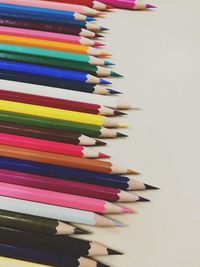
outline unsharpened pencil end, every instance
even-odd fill
[[[122,133],[118,132],[117,133],[116,137],[127,137],[129,136]]]
[[[124,254],[120,252],[109,248],[107,250],[108,255],[122,255]]]
[[[141,174],[133,170],[129,169],[127,171],[128,174],[132,174],[136,175]]]
[[[115,64],[109,61],[105,61],[104,64],[105,65],[109,66],[114,65],[115,65]]]
[[[95,41],[94,44],[94,46],[98,47],[105,46],[105,44],[100,42]]]
[[[160,189],[160,188],[153,186],[152,186],[148,184],[143,184],[145,185],[145,189],[149,190],[153,189],[151,190],[156,190]]]
[[[136,201],[141,202],[150,202],[150,200],[146,198],[139,196],[139,199]]]
[[[102,79],[98,80],[100,81],[100,84],[112,84],[112,83],[106,80]]]
[[[99,153],[99,158],[110,158],[110,156],[106,154],[102,153]]]
[[[111,72],[111,76],[114,77],[124,77],[124,76],[116,72],[112,71]]]
[[[114,115],[126,115],[128,114],[117,110],[114,110]]]
[[[146,6],[145,6],[147,9],[152,8],[157,8],[157,7],[151,4],[146,4]]]
[[[105,146],[107,143],[104,142],[99,140],[96,140],[96,141],[95,145],[98,146]]]
[[[109,94],[123,94],[121,92],[111,89],[108,89]]]

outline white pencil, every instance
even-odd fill
[[[18,82],[6,80],[1,80],[0,89],[16,92],[31,94],[50,97],[53,97],[61,99],[76,101],[81,101],[92,104],[96,104],[105,106],[116,109],[127,109],[131,108],[131,103],[123,98],[122,98],[115,96],[110,97],[101,95],[90,94],[88,93],[69,90],[52,87],[38,85]]]
[[[0,196],[0,209],[15,212],[31,215],[43,217],[53,219],[59,220],[67,222],[84,224],[89,225],[102,226],[100,227],[109,226],[121,226],[121,223],[120,223],[97,214],[93,212],[84,211],[80,210],[57,206],[45,204],[29,201],[22,200],[13,198]]]

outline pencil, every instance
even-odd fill
[[[130,1],[124,0],[101,0],[101,2],[105,4],[112,5],[114,7],[126,9],[142,10],[144,9],[155,8],[155,6],[150,4],[146,4],[141,1],[135,0]]]
[[[15,133],[15,135],[31,137],[36,138],[40,138],[45,140],[56,141],[56,142],[72,144],[83,146],[99,146],[106,145],[106,143],[89,137],[81,134],[55,130],[39,127],[34,127],[23,125],[22,125],[15,123],[5,122],[1,121],[0,126],[0,132],[2,133],[6,133],[11,134]]]
[[[109,62],[109,61],[95,57],[87,55],[83,55],[74,53],[70,53],[61,51],[57,51],[49,49],[38,48],[25,46],[21,46],[10,44],[3,44],[2,42],[1,47],[1,51],[3,52],[7,52],[16,53],[21,55],[23,54],[27,55],[40,56],[45,59],[47,57],[61,60],[60,59],[68,61],[75,62],[84,63],[92,65],[108,65],[113,64]]]
[[[22,261],[20,260],[27,261],[42,264],[46,264],[41,266],[48,266],[71,267],[104,267],[108,266],[90,259],[82,257],[65,255],[64,253],[60,254],[61,253],[57,253],[42,251],[34,249],[28,249],[24,247],[9,245],[4,244],[0,244],[0,253],[1,255],[5,255],[7,257],[12,257],[16,259],[20,262]],[[12,263],[16,267],[14,259]],[[38,267],[38,264],[33,265]]]
[[[46,97],[35,95],[23,93],[14,92],[0,89],[0,98],[6,100],[19,102],[33,104],[45,106],[58,108],[66,110],[78,111],[88,113],[100,115],[110,116],[119,115],[125,115],[125,113],[105,107],[100,105],[90,104],[83,102],[77,101],[63,100],[58,98]]]
[[[0,0],[0,3],[13,4],[15,4],[25,6],[29,6],[42,8],[46,8],[55,10],[68,11],[76,12],[82,14],[86,16],[98,16],[103,14],[103,13],[94,9],[90,8],[86,6],[77,5],[73,4],[61,3],[56,3],[48,1],[45,2],[36,0],[28,0],[30,1],[24,0],[18,0],[18,1],[13,3],[13,1],[11,0]]]
[[[116,221],[107,218],[98,214],[91,212],[80,210],[63,207],[50,205],[34,202],[11,198],[0,196],[0,208],[4,210],[10,211],[17,212],[30,215],[59,220],[67,222],[83,224],[88,225],[94,225],[100,227],[108,227],[121,226],[122,224]]]
[[[13,259],[15,258],[4,257],[0,256],[0,261],[3,267],[4,266],[8,266],[23,267],[44,267],[49,265],[45,265],[31,262],[21,260]]]
[[[24,5],[14,4],[10,4],[0,1],[0,6],[2,13],[12,14],[13,13],[16,15],[21,15],[28,16],[30,19],[33,15],[33,19],[36,16],[41,17],[45,19],[51,19],[51,20],[56,22],[56,21],[60,22],[60,21],[64,22],[72,20],[73,21],[95,21],[96,19],[89,17],[83,15],[76,12],[63,10],[57,10],[53,9],[36,7]]]
[[[108,76],[115,77],[122,77],[122,76],[111,69],[100,66],[96,66],[86,63],[78,63],[78,65],[76,61],[61,60],[56,58],[50,58],[31,55],[22,54],[10,52],[0,52],[0,59],[16,61],[20,62],[36,64],[40,65],[56,67],[66,69],[81,71],[87,72],[87,73],[100,77],[110,77]],[[95,94],[96,93],[100,93],[103,92],[102,88],[101,90],[96,90]],[[44,76],[39,75],[39,79],[40,79]],[[62,79],[62,83],[66,82],[64,81],[66,80]],[[61,87],[56,85],[55,85],[55,87]],[[52,83],[48,83],[49,85]],[[67,83],[66,85],[66,89],[67,87]],[[63,85],[60,86],[63,87]],[[29,75],[30,76],[33,74]],[[59,84],[59,79],[58,82]],[[105,91],[106,92],[109,90]]]
[[[1,210],[0,211],[0,226],[2,227],[6,227],[15,229],[20,230],[33,232],[51,235],[64,235],[81,234],[85,234],[88,232],[87,231],[69,224],[57,220],[45,218],[19,213],[9,211]]]
[[[17,29],[18,28],[28,29],[44,31],[48,32],[64,34],[68,34],[76,36],[80,36],[90,38],[101,37],[101,34],[99,37],[99,34],[88,30],[71,25],[57,24],[41,22],[36,21],[32,21],[24,19],[14,18],[9,18],[6,16],[0,18],[0,25],[3,26],[13,27]]]
[[[35,74],[48,76],[57,78],[61,78],[72,81],[78,81],[84,83],[108,84],[111,84],[111,82],[102,79],[83,72],[74,71],[70,70],[66,70],[58,68],[43,66],[30,64],[15,62],[8,61],[4,60],[0,60],[0,68],[3,70],[15,71],[17,72]]]
[[[117,202],[126,202],[145,201],[145,199],[137,195],[131,194],[116,188],[113,188],[85,183],[73,181],[50,177],[31,174],[20,172],[10,171],[12,170],[1,169],[0,176],[0,181],[3,182],[24,186],[37,188],[52,191],[65,193],[93,198],[102,199],[106,201]]]
[[[11,44],[25,46],[48,49],[61,51],[80,54],[84,54],[93,56],[97,56],[104,57],[111,56],[111,54],[101,50],[94,48],[90,46],[77,44],[68,43],[60,41],[44,40],[46,39],[40,38],[32,38],[28,36],[24,37],[22,36],[18,36],[14,33],[10,34],[4,33],[6,34],[2,34],[0,31],[0,39],[1,43],[7,44]]]
[[[72,122],[95,125],[100,126],[111,128],[122,127],[127,127],[126,123],[121,123],[116,121],[112,118],[109,118],[105,116],[85,113],[54,108],[37,105],[23,103],[4,100],[0,100],[0,110],[3,111],[10,112],[14,112],[22,114],[37,116],[54,119],[62,120]]]
[[[123,174],[134,174],[137,173],[133,170],[119,166],[110,162],[83,158],[78,158],[71,156],[63,155],[52,153],[46,152],[27,149],[8,146],[4,145],[0,145],[0,156],[13,158],[31,161],[36,162],[51,164],[54,164],[58,166],[69,167],[84,170],[94,171],[102,173]]]
[[[104,186],[116,188],[123,190],[129,190],[127,191],[137,190],[141,190],[158,189],[158,188],[126,176],[117,175],[111,174],[106,174],[95,172],[77,169],[69,167],[68,168],[54,165],[35,162],[31,162],[26,160],[14,159],[12,158],[0,157],[0,166],[2,169],[6,169],[14,171],[44,176],[57,178],[67,180],[76,181],[84,183],[89,183]]]
[[[0,195],[3,196],[18,199],[36,202],[58,206],[71,208],[100,213],[100,214],[123,213],[131,213],[134,211],[131,209],[122,207],[103,200],[98,199],[94,199],[87,197],[69,194],[52,191],[19,185],[0,182]]]
[[[31,249],[37,249],[41,251],[64,253],[67,255],[78,256],[97,256],[116,255],[121,253],[106,247],[93,241],[88,241],[75,238],[67,236],[52,236],[36,233],[27,232],[8,228],[0,227],[1,242],[4,244],[20,246]]]
[[[44,75],[31,74],[29,73],[15,72],[7,70],[0,70],[0,78],[4,80],[18,81],[20,82],[32,84],[41,85],[52,87],[58,87],[56,88],[66,89],[79,92],[92,94],[103,95],[114,95],[121,94],[120,92],[104,86],[97,84],[85,83],[78,81],[72,80],[68,80],[61,78],[56,78]]]
[[[0,131],[0,144],[23,148],[31,149],[41,151],[55,153],[63,155],[68,155],[76,157],[85,158],[109,158],[109,156],[103,153],[98,152],[89,148],[87,148],[84,146],[77,145],[71,144],[67,144],[59,142],[53,141],[44,140],[40,138],[34,138],[22,136],[15,135],[15,133],[11,134],[5,133],[1,133]]]
[[[54,33],[50,33],[45,31],[37,30],[26,29],[11,27],[1,26],[0,31],[1,34],[16,35],[14,36],[28,37],[41,39],[55,41],[70,43],[75,44],[91,46],[97,46],[97,47],[106,45],[101,42],[100,42],[86,38],[81,36],[77,36],[66,34]]]
[[[127,136],[123,134],[112,129],[104,128],[104,127],[87,124],[71,122],[64,121],[60,120],[45,118],[43,117],[33,116],[17,113],[0,111],[0,121],[17,123],[23,125],[34,126],[39,127],[43,127],[47,129],[59,130],[66,132],[85,134],[91,137],[106,138],[126,137]]]
[[[86,102],[92,104],[96,104],[105,106],[116,109],[128,109],[132,108],[130,103],[127,99],[119,97],[110,97],[92,94],[73,91],[65,89],[59,89],[55,87],[41,86],[32,84],[17,82],[6,80],[2,80],[1,83],[1,87],[0,89],[8,90],[16,92],[20,92],[24,93],[24,91],[29,94],[39,95],[42,96],[59,98],[61,99],[74,101],[81,100],[82,102]]]

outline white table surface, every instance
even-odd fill
[[[123,222],[128,226],[120,228],[105,229],[85,227],[95,233],[87,237],[116,249],[125,252],[125,255],[100,258],[106,263],[114,267],[200,267],[199,255],[200,241],[200,210],[199,206],[200,168],[199,153],[200,155],[199,99],[200,95],[199,76],[200,21],[199,16],[200,4],[199,0],[176,0],[158,0],[150,2],[157,5],[158,9],[154,11],[140,12],[118,10],[108,15],[106,19],[102,19],[103,25],[110,28],[110,32],[106,34],[105,40],[110,51],[114,54],[113,61],[117,64],[115,69],[126,76],[122,79],[115,79],[112,87],[122,90],[132,101],[135,106],[140,107],[143,111],[130,111],[129,116],[124,119],[131,124],[131,129],[123,131],[129,134],[129,138],[125,139],[109,141],[109,145],[101,150],[112,155],[113,160],[125,166],[134,168],[143,174],[137,178],[147,183],[161,187],[159,191],[141,192],[141,195],[151,199],[151,203],[141,203],[126,205],[137,210],[137,215],[111,216]]]
[[[144,174],[138,179],[160,187],[159,191],[140,192],[142,196],[150,198],[152,203],[140,203],[127,205],[136,209],[138,213],[133,215],[117,216],[111,216],[127,224],[126,228],[110,229],[95,229],[95,235],[90,237],[94,240],[100,241],[114,248],[125,252],[124,256],[105,257],[103,261],[117,267],[200,267],[200,261],[199,255],[200,249],[200,148],[200,130],[199,123],[200,107],[199,103],[200,95],[200,67],[199,63],[200,55],[200,2],[196,0],[187,1],[159,0],[150,2],[159,7],[153,12],[139,12],[118,10],[103,20],[103,24],[109,27],[110,31],[105,38],[109,48],[114,54],[113,61],[117,64],[115,69],[125,75],[124,79],[114,81],[113,87],[121,90],[132,99],[133,105],[140,107],[143,111],[131,111],[126,119],[131,125],[131,129],[126,131],[129,135],[129,139],[110,141],[108,147],[102,150],[113,155],[113,160],[125,166],[132,167]]]

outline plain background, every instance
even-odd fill
[[[128,167],[132,167],[143,173],[138,179],[160,187],[160,191],[141,192],[141,195],[151,199],[151,203],[132,204],[127,206],[137,209],[137,214],[113,217],[127,224],[125,228],[111,229],[95,229],[95,235],[89,236],[94,240],[99,241],[114,248],[125,252],[125,256],[115,256],[103,258],[104,262],[116,267],[200,267],[199,253],[200,245],[200,145],[200,128],[199,123],[200,107],[199,103],[200,95],[199,73],[200,69],[200,17],[199,13],[200,7],[200,2],[196,0],[187,1],[183,0],[166,0],[161,1],[151,1],[159,7],[154,11],[142,12],[119,10],[109,14],[102,20],[102,24],[110,29],[106,36],[106,41],[108,48],[113,54],[113,60],[116,64],[116,69],[126,76],[122,79],[114,80],[113,87],[122,91],[131,99],[134,106],[140,107],[142,111],[131,111],[125,120],[130,122],[131,129],[126,131],[129,135],[129,139],[109,141],[109,146],[102,151],[111,154],[114,161]]]
[[[199,255],[200,243],[200,198],[199,194],[200,180],[200,141],[200,131],[199,122],[200,108],[199,104],[200,94],[199,78],[200,21],[199,16],[200,4],[199,0],[158,0],[150,2],[159,7],[154,11],[133,11],[117,10],[109,14],[102,20],[102,24],[110,29],[105,38],[108,48],[114,55],[112,60],[116,63],[115,69],[126,76],[122,79],[113,79],[113,88],[119,89],[132,100],[133,105],[142,109],[141,111],[130,111],[128,116],[120,119],[130,122],[131,129],[122,131],[128,134],[130,138],[109,141],[107,147],[100,150],[111,155],[113,160],[123,166],[134,168],[143,174],[136,178],[162,188],[158,191],[139,192],[143,196],[151,199],[151,203],[140,203],[127,205],[135,209],[138,213],[131,215],[111,216],[125,223],[126,227],[110,229],[87,228],[95,233],[87,237],[125,253],[125,255],[100,258],[106,263],[114,267],[200,267]]]

